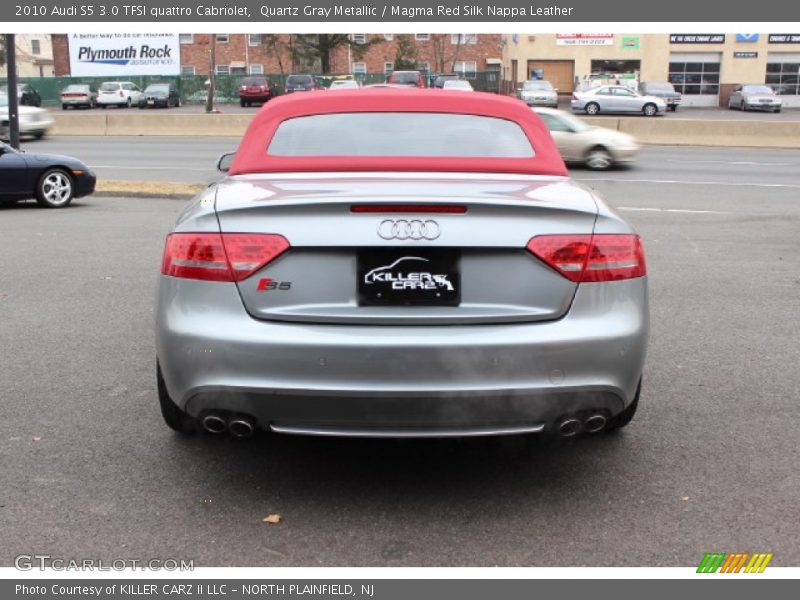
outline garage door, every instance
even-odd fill
[[[553,86],[559,90],[559,94],[570,94],[574,88],[574,61],[547,61],[529,60],[526,77],[531,79],[531,72],[535,69],[541,69],[543,73],[543,79],[550,81]]]

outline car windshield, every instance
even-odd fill
[[[390,80],[392,83],[405,84],[416,84],[420,75],[416,72],[396,72],[391,75]]]
[[[517,123],[504,119],[474,115],[435,113],[384,112],[380,113],[350,113],[315,115],[294,118],[281,122],[269,145],[268,154],[276,156],[318,156],[447,157],[529,158],[534,156],[534,151],[525,133]]]
[[[148,93],[153,93],[157,92],[164,93],[168,93],[169,88],[168,84],[154,84],[148,86],[145,91]]]
[[[553,89],[552,85],[546,81],[526,81],[523,85],[523,91],[548,91]]]
[[[309,85],[312,83],[312,79],[310,75],[290,75],[286,80],[287,85],[295,85],[293,86],[302,85]]]
[[[86,92],[90,89],[88,85],[73,84],[67,86],[64,90],[64,92]]]
[[[556,119],[566,126],[574,132],[580,133],[588,130],[592,128],[583,121],[575,116],[566,112],[559,111],[556,113],[547,113],[552,119]]]
[[[674,87],[669,83],[646,83],[644,91],[648,93],[657,92],[675,92]]]
[[[119,89],[120,85],[121,84],[108,82],[102,84],[99,89],[102,91],[115,91]]]
[[[773,90],[769,87],[765,85],[747,85],[743,87],[743,93],[756,94],[773,94]]]
[[[262,86],[267,84],[266,78],[252,77],[242,79],[241,85],[246,86]]]

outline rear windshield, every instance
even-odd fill
[[[528,91],[548,91],[553,89],[552,85],[546,81],[526,81],[523,85],[523,90]]]
[[[68,86],[63,90],[66,92],[86,92],[90,89],[88,85],[73,84]]]
[[[257,86],[266,85],[267,81],[265,77],[249,77],[242,80],[241,85],[248,86]]]
[[[304,116],[283,121],[273,136],[268,148],[268,154],[276,156],[365,156],[529,158],[535,156],[530,142],[518,124],[504,119],[484,116],[442,113],[410,113],[385,112],[381,113],[346,113]]]
[[[144,91],[149,92],[165,92],[165,93],[169,91],[169,84],[153,84],[146,87],[148,88]]]
[[[287,84],[292,85],[310,85],[312,82],[312,77],[309,75],[290,75],[287,79]]]
[[[119,89],[121,84],[117,83],[112,83],[108,82],[110,83],[104,83],[98,88],[102,91],[115,91]]]
[[[390,77],[390,81],[394,83],[405,84],[416,84],[419,79],[419,74],[416,72],[395,72]]]

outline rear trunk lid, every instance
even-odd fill
[[[492,323],[551,320],[563,316],[570,306],[576,286],[528,252],[525,245],[535,235],[592,233],[598,208],[590,191],[565,178],[491,175],[351,175],[307,174],[288,176],[232,176],[217,186],[216,209],[222,233],[280,233],[292,248],[237,285],[247,311],[257,319],[323,323],[428,324]]]

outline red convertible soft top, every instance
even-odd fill
[[[567,170],[547,128],[539,117],[521,101],[493,94],[424,89],[372,88],[368,89],[304,92],[282,96],[264,105],[250,123],[229,170],[230,175],[281,172],[399,171],[504,173],[567,176]],[[483,116],[504,119],[518,124],[532,144],[535,156],[526,158],[411,156],[277,156],[268,154],[267,149],[278,126],[286,120],[305,116],[344,113],[371,113],[390,112],[446,113]],[[366,130],[359,135],[370,136]]]

